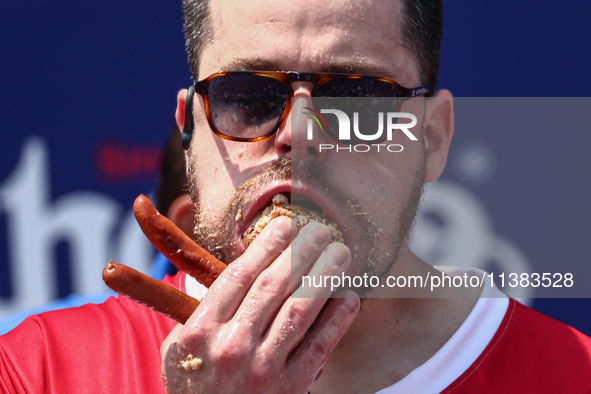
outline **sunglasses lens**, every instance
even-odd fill
[[[208,93],[211,119],[215,127],[219,132],[228,136],[243,139],[251,139],[267,135],[274,129],[283,113],[287,103],[287,91],[281,82],[273,78],[257,75],[237,73],[220,76],[211,80]]]
[[[373,78],[340,78],[336,79],[330,80],[318,87],[317,92],[317,97],[397,97],[397,88],[392,84],[385,81]]]
[[[383,129],[383,116],[388,112],[396,112],[397,104],[397,87],[391,83],[374,78],[363,77],[365,78],[341,78],[330,80],[318,87],[316,96],[320,98],[315,100],[315,106],[319,108],[334,108],[346,113],[352,123],[352,127],[360,133],[366,136],[381,135],[370,141],[374,143],[381,143],[387,134],[378,132]],[[359,139],[354,132],[349,140],[340,140],[338,136],[339,124],[335,116],[326,116],[328,134],[340,143],[353,144],[367,143],[367,140]]]

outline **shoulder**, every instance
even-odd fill
[[[126,298],[109,297],[103,304],[87,304],[79,307],[52,311],[29,317],[15,329],[0,338],[0,370],[5,385],[9,381],[28,392],[46,392],[47,387],[60,387],[60,392],[76,392],[76,387],[88,387],[98,383],[97,391],[116,392],[120,387],[120,378],[126,379],[126,385],[134,392],[148,391],[152,392],[158,387],[162,386],[160,376],[160,345],[176,323],[172,320]],[[179,275],[165,278],[164,282],[178,288],[183,281]],[[97,368],[101,368],[101,381],[96,380]]]
[[[515,324],[519,327],[523,326],[525,328],[529,326],[534,326],[539,328],[535,331],[540,333],[540,335],[545,331],[560,333],[579,338],[587,342],[591,341],[589,337],[572,327],[522,304],[515,300],[511,299],[510,303],[514,310],[513,316]]]
[[[549,361],[550,355],[554,358],[553,363],[563,362],[559,357],[568,357],[570,363],[576,360],[586,361],[580,365],[591,371],[591,338],[582,333],[574,328],[534,310],[512,299],[508,312],[513,316],[508,316],[506,329],[507,333],[506,342],[524,349],[529,349],[532,354],[547,356],[545,360]]]
[[[490,343],[474,364],[447,389],[446,393],[466,392],[485,387],[495,392],[588,392],[591,388],[589,381],[591,374],[591,339],[575,329],[536,311],[512,299],[503,321]]]

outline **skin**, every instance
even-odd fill
[[[212,286],[200,306],[185,325],[176,327],[161,346],[163,377],[169,392],[372,392],[395,383],[434,354],[457,329],[474,305],[476,294],[460,299],[436,298],[396,299],[390,294],[377,294],[365,300],[361,309],[359,296],[346,290],[326,308],[308,336],[304,336],[326,301],[328,289],[314,289],[313,298],[288,297],[295,288],[290,279],[292,264],[296,275],[311,270],[337,275],[342,272],[408,275],[438,273],[411,252],[397,226],[411,210],[422,183],[436,180],[443,170],[453,129],[453,112],[450,100],[429,101],[421,114],[422,133],[417,144],[400,139],[405,146],[404,154],[359,156],[322,155],[307,148],[318,143],[295,140],[306,129],[290,115],[276,135],[262,142],[244,143],[222,140],[211,132],[205,118],[201,99],[194,100],[195,133],[187,159],[191,181],[196,187],[197,241],[218,250],[231,264]],[[214,40],[204,48],[199,78],[224,70],[250,69],[351,72],[389,77],[410,88],[421,85],[416,59],[401,46],[399,1],[249,1],[211,0]],[[268,167],[282,158],[301,165],[318,161],[344,193],[354,197],[381,235],[371,241],[353,233],[347,244],[329,243],[329,229],[317,223],[306,226],[292,239],[290,219],[280,218],[273,221],[245,252],[240,237],[249,216],[266,192],[290,182],[288,176],[266,175]],[[330,209],[338,221],[346,221],[348,208],[333,200],[330,190],[318,190],[315,198]],[[187,371],[179,364],[189,353],[204,360],[199,371]],[[294,82],[295,96],[308,101],[311,84]],[[176,119],[183,129],[185,91],[179,92]],[[370,245],[379,252],[369,266],[364,257]],[[452,97],[446,90],[434,94],[442,99]],[[238,209],[248,218],[235,221]],[[377,188],[368,194],[369,185]],[[324,373],[315,379],[321,367]]]
[[[168,209],[167,216],[178,227],[187,235],[192,236],[194,227],[195,215],[194,206],[188,194],[183,194],[173,200]]]

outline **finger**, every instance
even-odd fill
[[[234,321],[249,321],[244,327],[249,330],[252,336],[261,337],[275,318],[278,312],[292,291],[292,267],[300,274],[307,273],[328,246],[332,236],[327,226],[317,223],[313,223],[304,227],[296,236],[289,247],[266,269],[256,279],[233,318]]]
[[[291,219],[286,217],[278,217],[270,222],[253,242],[242,256],[230,264],[211,287],[202,301],[203,318],[211,319],[216,322],[227,322],[233,317],[256,278],[265,269],[287,248],[291,240]]]
[[[271,346],[273,350],[283,352],[286,356],[290,353],[306,334],[326,303],[327,299],[330,295],[330,288],[323,287],[310,290],[314,297],[302,298],[297,296],[299,289],[285,302],[268,331],[265,341],[265,346]],[[318,259],[312,271],[320,272],[328,276],[337,276],[348,269],[351,261],[350,251],[345,245],[338,243],[332,243],[325,250]]]
[[[292,242],[291,247],[291,292],[294,292],[300,285],[302,276],[307,274],[319,257],[324,251],[332,239],[332,234],[329,228],[325,225],[315,222],[311,222],[301,229]]]
[[[183,324],[177,324],[171,331],[167,337],[164,340],[161,345],[160,350],[162,361],[163,364],[165,362],[165,358],[169,358],[169,361],[173,361],[179,359],[176,357],[177,351],[177,347],[176,345],[178,337],[183,328]]]
[[[320,318],[314,328],[310,333],[299,345],[288,359],[286,365],[287,374],[293,373],[297,376],[308,376],[310,385],[334,349],[350,327],[358,313],[360,308],[360,298],[352,291],[348,290],[338,295],[343,298],[333,299]]]
[[[169,372],[178,370],[178,360],[181,359],[177,344],[178,337],[183,328],[183,325],[178,324],[173,328],[169,334],[164,340],[160,347],[161,361],[161,376],[166,387],[173,384],[169,381],[174,379],[174,373]]]
[[[351,262],[352,256],[349,248],[341,243],[332,243],[323,254],[322,258],[314,265],[310,271],[305,274],[293,279],[299,286],[293,293],[293,298],[327,298],[335,290],[334,286],[335,282],[333,279],[340,279],[342,273],[346,272]]]

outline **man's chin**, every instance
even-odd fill
[[[195,230],[194,237],[195,242],[204,248],[221,261],[227,264],[233,261],[242,254],[243,251],[237,243],[229,241],[234,238],[219,231],[214,231],[204,226],[200,228]]]

